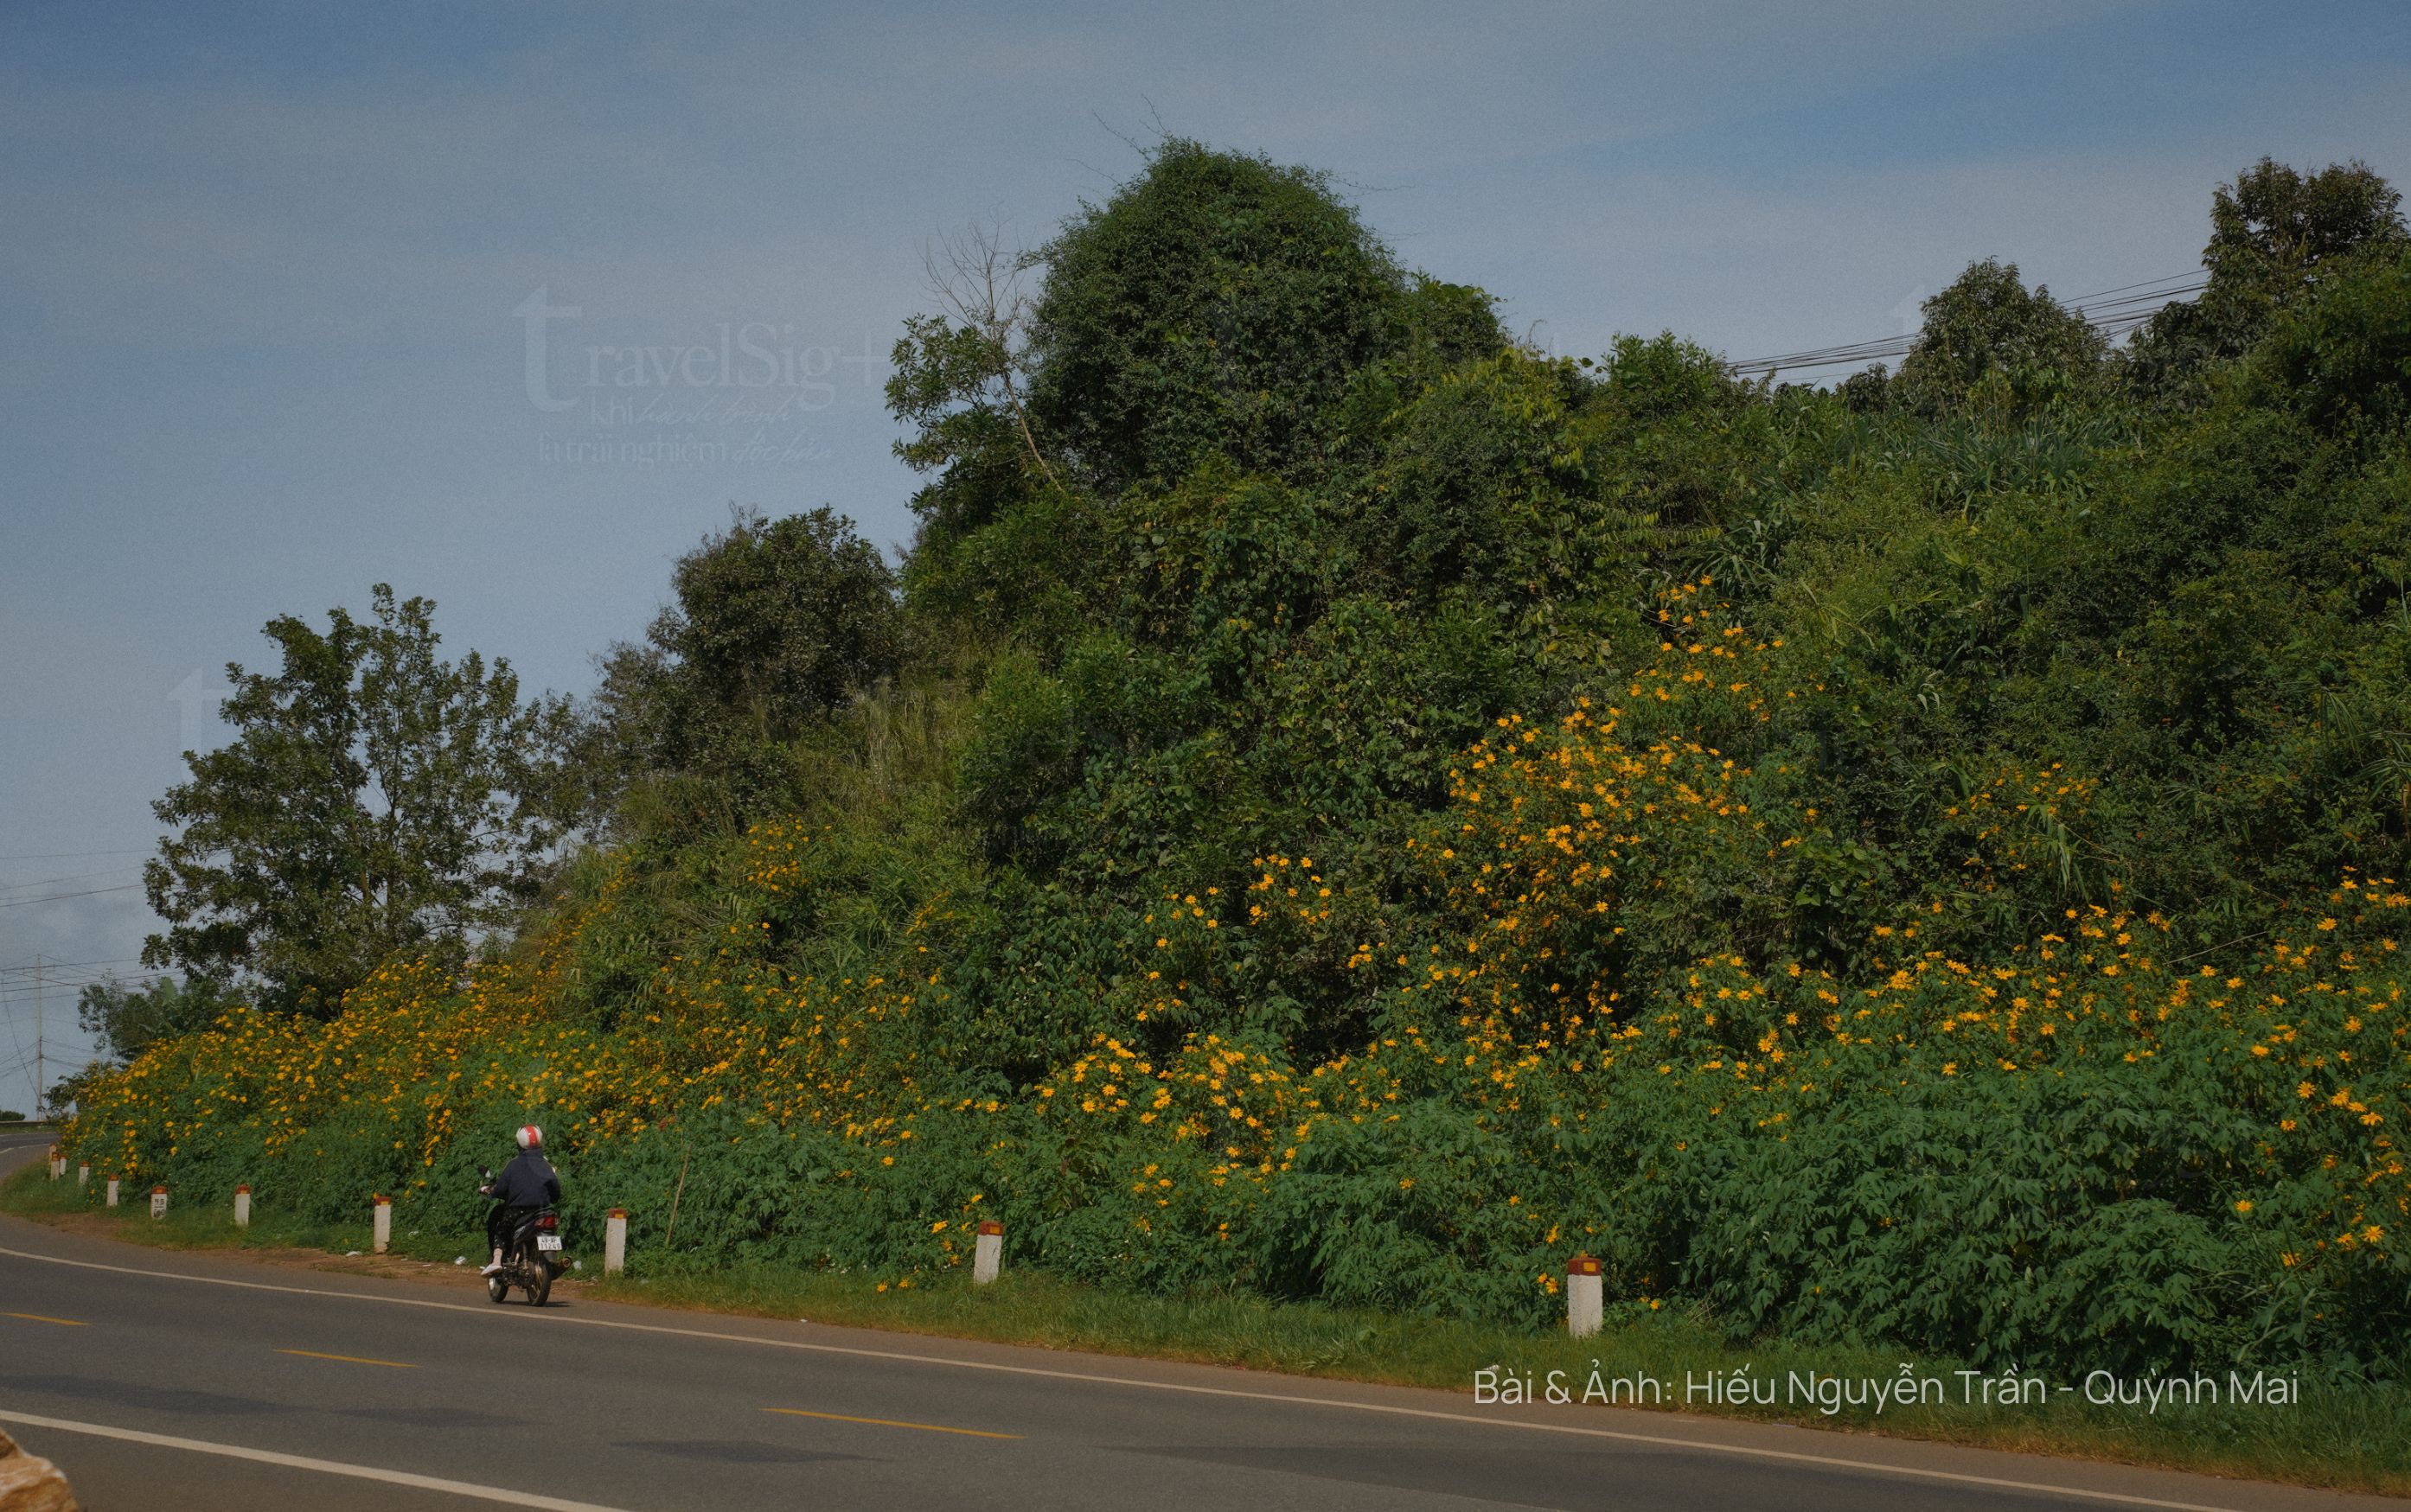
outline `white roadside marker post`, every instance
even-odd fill
[[[112,1208],[119,1206],[120,1179],[115,1174],[107,1178],[106,1188],[106,1206]]]
[[[165,1217],[168,1205],[168,1188],[164,1185],[154,1185],[151,1196],[151,1216],[155,1220]]]
[[[607,1276],[624,1272],[627,1236],[627,1212],[621,1208],[612,1208],[607,1214],[603,1270]]]
[[[247,1228],[250,1222],[251,1211],[251,1188],[245,1183],[236,1188],[233,1199],[233,1221],[238,1228]]]
[[[1002,1226],[998,1220],[984,1220],[977,1224],[972,1278],[973,1286],[985,1286],[997,1281],[1001,1267]]]
[[[1586,1255],[1577,1255],[1568,1262],[1566,1287],[1569,1332],[1574,1338],[1586,1338],[1599,1333],[1603,1320],[1603,1288],[1600,1261]]]
[[[391,1198],[378,1194],[373,1199],[373,1251],[376,1254],[386,1254],[389,1249],[391,1228]]]
[[[91,1167],[88,1161],[79,1162],[78,1170],[78,1182],[80,1189],[87,1187],[90,1180]]]
[[[49,1147],[49,1174],[51,1180],[55,1181],[65,1177],[66,1159],[56,1143]]]

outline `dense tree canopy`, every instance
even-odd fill
[[[1990,385],[1994,405],[2021,408],[2035,392],[2059,390],[2095,381],[2107,352],[2107,342],[2088,326],[2081,313],[2064,308],[2042,288],[2025,289],[2015,267],[1988,259],[1970,266],[1951,285],[1923,303],[1921,332],[1894,384],[1896,400],[1928,415],[1965,413]]]
[[[901,648],[892,571],[879,550],[854,531],[852,522],[825,507],[773,521],[749,510],[678,561],[671,576],[676,599],[655,618],[644,644],[618,646],[603,662],[603,678],[574,769],[605,808],[627,797],[728,820],[793,799],[792,746],[849,699],[895,673]]]
[[[1964,946],[2023,939],[2072,903],[2141,898],[2205,950],[2253,932],[2350,865],[2392,875],[2405,864],[2402,443],[2405,278],[2394,191],[2357,164],[2305,176],[2264,160],[2214,196],[2204,308],[2256,300],[2244,346],[2192,349],[2189,400],[2156,378],[2191,306],[2174,306],[2126,352],[2002,261],[1980,260],[1926,304],[1924,328],[1899,374],[1840,394],[1748,385],[1677,338],[1623,339],[1600,361],[1551,360],[1505,342],[1483,295],[1405,271],[1319,175],[1172,140],[1122,189],[1018,261],[979,237],[956,246],[943,310],[911,326],[890,392],[911,459],[932,474],[900,611],[920,649],[884,640],[884,579],[816,524],[802,556],[853,587],[783,620],[742,610],[784,525],[751,521],[680,564],[680,609],[612,665],[612,692],[663,721],[649,768],[693,777],[774,766],[832,692],[894,674],[973,690],[944,842],[987,870],[965,949],[1004,952],[1060,924],[1084,942],[1048,970],[1099,986],[1154,888],[1240,887],[1254,856],[1281,843],[1313,850],[1385,935],[1410,934],[1414,883],[1402,847],[1445,795],[1464,748],[1500,717],[1619,699],[1636,662],[1673,643],[1653,607],[1668,584],[1708,581],[1775,643],[1795,695],[1761,725],[1721,736],[1819,815],[1757,938],[1847,974],[1884,953],[1875,942],[1914,914]],[[2031,822],[2050,859],[1970,880],[1964,814],[2001,771],[2063,770],[2084,801]],[[1366,1022],[1332,962],[1265,956],[1216,989],[1229,1003],[1287,1003],[1302,1043],[1342,1043]],[[853,637],[818,684],[789,670],[812,618]],[[1024,1076],[1065,1048],[1014,1033],[988,1041]],[[1007,976],[985,1012],[1010,1021],[1030,989]],[[773,705],[771,687],[812,687],[800,704]],[[1669,938],[1710,938],[1674,912]],[[674,672],[691,692],[644,691]]]
[[[1202,457],[1224,455],[1244,470],[1295,476],[1319,465],[1328,442],[1328,416],[1353,374],[1385,351],[1407,287],[1405,276],[1318,174],[1174,140],[1156,151],[1146,173],[1103,206],[1087,206],[1045,250],[1046,285],[1034,309],[1032,413],[1042,432],[1075,461],[1084,479],[1103,492],[1178,479]]]
[[[222,1014],[243,1000],[219,981],[207,977],[159,976],[145,983],[126,984],[112,977],[83,986],[76,1002],[79,1025],[106,1060],[120,1065],[128,1063],[155,1043],[209,1027]]]
[[[2201,258],[2207,283],[2197,298],[2169,304],[2136,334],[2130,363],[2135,384],[2145,396],[2199,402],[2212,365],[2240,358],[2269,331],[2278,314],[2345,271],[2363,252],[2383,257],[2407,245],[2399,191],[2358,160],[2306,175],[2265,157],[2213,196],[2212,235]]]
[[[2250,168],[2213,198],[2205,290],[2120,348],[2004,261],[1976,262],[1936,297],[1905,368],[1825,389],[1747,381],[1671,332],[1568,361],[1506,340],[1485,294],[1406,271],[1320,175],[1176,140],[1028,259],[977,237],[953,244],[936,311],[908,325],[890,389],[922,527],[898,575],[832,514],[740,520],[681,561],[649,641],[613,652],[574,771],[608,811],[603,834],[467,988],[408,957],[446,914],[395,882],[362,790],[363,628],[274,626],[289,665],[229,705],[246,734],[161,807],[191,826],[153,872],[176,958],[293,983],[343,982],[399,949],[338,1026],[393,1085],[450,1056],[479,1057],[475,1079],[373,1116],[313,1081],[324,1042],[260,1021],[167,1042],[95,1092],[122,1158],[212,1170],[308,1122],[359,1184],[426,1181],[465,1156],[452,1129],[543,1105],[612,1190],[665,1196],[690,1140],[738,1162],[686,1190],[685,1260],[943,1270],[966,1218],[1006,1212],[1036,1265],[1121,1285],[1234,1287],[1436,1314],[1546,1322],[1568,1251],[1591,1249],[1636,1317],[1670,1295],[1741,1340],[1775,1331],[2077,1370],[2297,1365],[2354,1378],[2411,1373],[2411,1191],[2392,1140],[2411,1112],[2411,972],[2399,947],[2411,842],[2411,278],[2394,192],[2362,167]],[[219,1091],[258,1044],[274,1048],[277,1122],[231,1123]],[[170,1121],[227,1131],[221,1145],[178,1144]]]
[[[527,904],[559,829],[544,806],[547,769],[563,711],[545,700],[522,705],[508,662],[440,658],[431,600],[401,600],[378,584],[368,621],[335,608],[324,632],[287,615],[264,627],[283,663],[265,674],[228,664],[232,691],[221,709],[236,738],[214,751],[186,754],[191,775],[154,804],[158,818],[177,829],[144,869],[147,898],[168,928],[146,941],[144,960],[207,979],[250,978],[270,1005],[328,1014],[376,965],[400,949],[431,949],[459,956],[481,935],[507,923]]]

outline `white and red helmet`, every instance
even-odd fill
[[[538,1126],[529,1125],[519,1127],[516,1137],[518,1147],[525,1152],[541,1148],[543,1139],[542,1130]]]

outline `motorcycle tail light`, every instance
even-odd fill
[[[553,1229],[557,1228],[557,1216],[552,1214],[546,1214],[539,1217],[537,1221],[537,1227],[544,1229]]]

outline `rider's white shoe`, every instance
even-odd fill
[[[479,1272],[481,1276],[491,1276],[498,1273],[503,1268],[500,1262],[487,1264]]]

